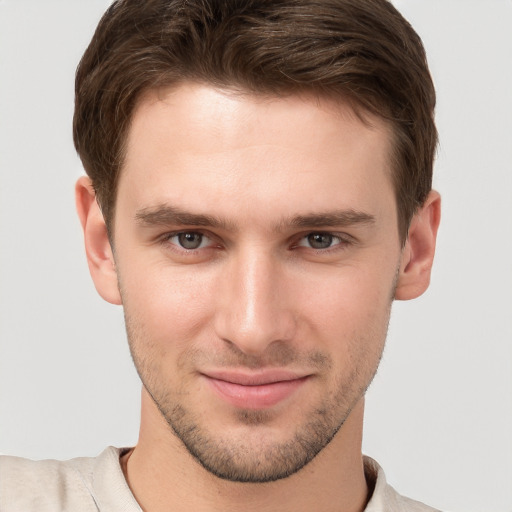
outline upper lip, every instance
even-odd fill
[[[306,373],[300,373],[283,369],[266,369],[252,372],[237,370],[212,370],[202,372],[202,374],[209,378],[223,381],[235,384],[247,386],[253,386],[273,384],[279,382],[289,381],[301,379],[310,375]]]

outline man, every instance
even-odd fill
[[[428,287],[440,214],[440,196],[431,190],[432,164],[437,138],[433,118],[435,95],[419,37],[386,0],[261,1],[118,1],[109,8],[80,64],[76,77],[75,144],[88,175],[77,182],[76,197],[91,275],[101,297],[124,308],[130,350],[143,385],[140,439],[133,449],[108,449],[95,459],[31,462],[9,457],[2,459],[1,510],[315,510],[322,511],[433,510],[399,495],[387,483],[377,463],[361,455],[364,396],[382,355],[392,300],[417,298]]]

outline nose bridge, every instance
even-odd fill
[[[220,292],[223,296],[217,314],[217,333],[221,338],[234,344],[243,352],[249,354],[261,354],[273,341],[285,341],[292,336],[294,327],[292,307],[287,298],[285,276],[281,261],[269,251],[256,246],[239,250],[232,258]]]

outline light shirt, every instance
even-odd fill
[[[98,457],[77,458],[66,461],[47,460],[33,461],[17,457],[0,456],[0,512],[142,512],[125,479],[120,463],[120,457],[128,450],[111,447],[107,447]],[[436,512],[436,510],[423,504],[399,495],[387,482],[383,471],[373,459],[364,457],[365,471],[369,487],[374,488],[372,496],[364,512]]]

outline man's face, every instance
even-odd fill
[[[279,479],[297,471],[329,443],[362,397],[375,372],[382,352],[401,253],[397,225],[397,215],[388,162],[390,132],[378,118],[364,125],[347,106],[313,98],[264,98],[218,91],[204,86],[187,84],[171,90],[146,95],[136,109],[128,139],[126,158],[119,183],[114,230],[115,259],[132,355],[143,383],[171,428],[203,466],[220,477],[238,481],[264,481]]]

